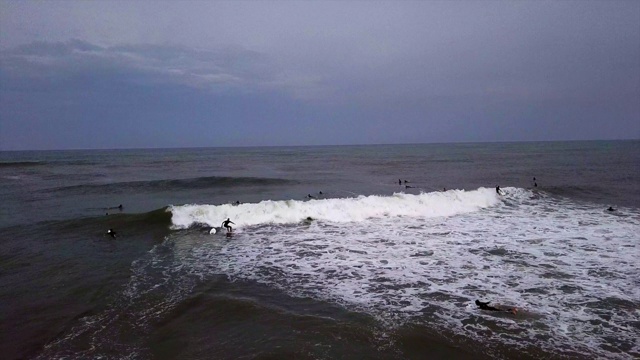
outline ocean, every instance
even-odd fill
[[[4,359],[598,359],[638,359],[640,348],[640,141],[592,141],[584,142],[549,142],[283,147],[0,152],[0,351]],[[475,299],[503,309],[517,308],[517,312],[478,310]],[[235,230],[230,237],[219,226],[229,217]],[[117,233],[115,239],[105,233],[109,228]]]

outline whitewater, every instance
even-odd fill
[[[177,249],[172,268],[204,280],[214,275],[226,275],[230,280],[254,281],[279,289],[294,297],[311,298],[369,314],[391,327],[407,324],[425,324],[449,334],[488,343],[488,347],[509,346],[535,357],[537,349],[559,354],[581,357],[626,358],[640,355],[638,343],[640,312],[636,305],[640,297],[640,271],[637,267],[640,214],[634,208],[621,208],[609,213],[602,206],[523,188],[506,187],[504,197],[489,188],[381,196],[259,202],[236,205],[186,205],[169,207],[174,231],[168,239]],[[218,226],[227,217],[237,225],[233,239],[192,230]],[[475,299],[490,301],[493,306],[518,307],[518,315],[479,311],[474,304]]]
[[[177,359],[297,358],[440,359],[640,359],[640,271],[638,266],[640,235],[640,141],[594,142],[462,144],[428,144],[314,147],[173,149],[0,153],[0,194],[5,202],[0,217],[0,286],[2,331],[12,336],[0,339],[0,348],[5,359],[72,359],[101,358]],[[474,300],[489,301],[493,306],[520,309],[516,314],[478,310]],[[234,235],[227,237],[220,227],[227,217],[234,221]],[[114,239],[104,233],[113,228],[119,235]],[[496,193],[496,184],[506,192],[502,197]]]
[[[422,193],[418,195],[397,193],[392,196],[360,196],[353,198],[315,199],[308,201],[289,200],[285,201],[263,201],[257,204],[193,205],[187,205],[170,208],[174,228],[187,228],[195,224],[207,224],[211,226],[218,226],[221,219],[232,218],[238,227],[268,224],[294,224],[309,217],[315,220],[340,223],[359,222],[375,219],[403,216],[412,217],[429,217],[450,216],[470,212],[496,204],[500,201],[495,190],[482,188],[475,191],[454,190],[438,193]]]

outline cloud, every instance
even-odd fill
[[[98,78],[127,85],[139,85],[150,86],[161,83],[179,85],[217,92],[248,92],[278,89],[284,87],[287,82],[282,80],[277,67],[265,56],[257,52],[235,47],[228,47],[220,49],[196,49],[183,46],[171,46],[144,44],[138,45],[101,46],[78,40],[72,40],[64,42],[34,42],[3,51],[0,56],[2,75],[16,83],[26,84],[29,79],[34,86],[59,82],[69,85],[69,79],[88,78]]]
[[[51,148],[62,146],[134,146],[145,136],[147,146],[206,146],[210,144],[312,144],[385,142],[492,141],[639,137],[640,57],[639,2],[538,1],[534,2],[472,1],[442,2],[166,2],[60,1],[55,2],[0,2],[0,121],[2,137],[19,149],[29,141],[31,129],[52,129],[48,122],[83,130],[70,135],[40,131],[38,141],[48,141]],[[207,129],[224,127],[225,137]],[[185,134],[182,140],[175,139],[175,134]]]

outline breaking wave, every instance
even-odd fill
[[[472,191],[452,190],[444,192],[421,193],[417,195],[398,193],[388,196],[362,196],[351,198],[322,199],[306,201],[289,200],[283,201],[263,201],[257,204],[223,205],[193,205],[173,206],[168,209],[172,212],[172,222],[175,229],[184,229],[196,224],[219,225],[222,220],[229,218],[239,227],[267,224],[294,224],[309,218],[316,220],[342,223],[349,222],[359,222],[370,219],[392,217],[432,217],[451,216],[475,211],[498,204],[501,200],[494,189],[480,188]],[[516,189],[511,189],[509,196],[525,196]]]

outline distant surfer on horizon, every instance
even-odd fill
[[[231,218],[227,218],[226,220],[222,222],[222,227],[223,227],[228,231],[226,232],[231,233],[233,231],[232,227],[228,224],[235,224],[229,219]]]
[[[610,206],[607,210],[607,211],[612,212],[616,210],[614,208]]]
[[[108,229],[107,233],[106,234],[111,236],[111,237],[115,239],[116,237],[116,232],[112,229]]]
[[[517,314],[517,308],[507,309],[501,309],[491,306],[487,305],[491,302],[482,302],[478,300],[475,300],[475,304],[482,310],[494,311],[505,312],[509,312],[515,315]]]
[[[496,185],[496,193],[499,195],[503,195],[505,194],[501,191],[500,186]]]

